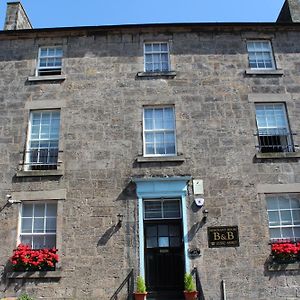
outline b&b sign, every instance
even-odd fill
[[[239,245],[239,239],[238,226],[221,226],[219,227],[208,227],[208,244],[209,248],[222,247],[238,247]]]

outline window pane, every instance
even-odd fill
[[[146,154],[149,154],[147,155],[151,154],[155,154],[154,144],[146,144]]]
[[[167,237],[159,237],[159,247],[169,247],[169,238]]]
[[[34,209],[34,216],[37,217],[44,217],[45,213],[45,204],[35,204]]]
[[[32,218],[22,218],[21,231],[23,233],[32,233]]]
[[[33,215],[33,205],[31,204],[23,204],[22,207],[22,216],[25,217],[32,217]]]
[[[300,200],[295,198],[291,198],[293,199],[290,199],[291,204],[291,208],[300,208]]]
[[[173,225],[169,226],[169,235],[172,236],[178,236],[180,235],[180,231],[178,226],[171,226]]]
[[[172,154],[176,154],[175,149],[175,144],[166,144],[166,154],[170,154],[168,155]]]
[[[270,238],[273,239],[277,239],[281,238],[281,236],[280,229],[278,228],[270,228]]]
[[[163,144],[156,144],[156,153],[159,154],[165,154],[165,145]]]
[[[180,202],[177,200],[170,200],[168,201],[164,201],[163,204],[164,217],[167,218],[179,218],[180,216]]]
[[[39,249],[44,248],[46,247],[45,242],[44,236],[35,236],[31,237],[33,238],[33,249]]]
[[[56,217],[57,213],[57,205],[55,204],[47,204],[47,210],[46,215],[49,216]]]
[[[287,210],[286,211],[282,211],[280,212],[281,216],[281,218],[282,224],[287,225],[292,225],[291,215],[291,211]]]
[[[146,133],[145,135],[145,139],[146,143],[154,143],[154,134],[152,133]]]
[[[145,51],[147,52],[151,52],[152,50],[152,44],[145,44]]]
[[[269,214],[269,221],[270,225],[274,226],[279,225],[280,225],[279,212],[275,211],[276,212],[270,211]]]
[[[33,232],[36,233],[43,233],[44,231],[44,218],[38,218],[34,219],[34,225]]]
[[[160,44],[156,43],[153,43],[153,51],[158,52],[160,51]]]
[[[292,228],[282,228],[282,237],[285,238],[289,238],[293,237],[293,232]]]
[[[56,236],[54,235],[47,235],[49,236],[45,236],[45,247],[50,248],[56,247]]]
[[[159,201],[145,201],[144,203],[145,213],[145,217],[146,219],[157,218],[162,218],[162,213],[161,202]]]
[[[294,234],[295,238],[299,239],[300,237],[300,227],[295,227],[294,230]]]
[[[168,233],[168,225],[159,225],[158,228],[158,235],[161,236],[166,236],[170,235]]]
[[[181,243],[180,238],[176,237],[171,237],[170,240],[170,246],[173,247],[180,247],[181,245]]]
[[[147,248],[156,248],[158,246],[157,243],[157,237],[150,237],[152,238],[147,238],[146,243],[147,241]]]
[[[283,198],[279,198],[279,208],[282,209],[288,209],[290,208],[290,204],[288,199]]]
[[[300,225],[300,210],[294,210],[293,212],[292,210],[293,221],[294,225]]]
[[[56,230],[56,218],[47,218],[46,221],[46,232],[54,232],[55,234]]]
[[[155,225],[151,226],[147,226],[146,229],[146,235],[147,237],[152,236],[157,236],[157,226]]]
[[[161,51],[168,51],[168,44],[166,43],[161,43]]]
[[[27,235],[25,236],[21,236],[20,241],[23,245],[24,244],[28,245],[32,247],[32,236],[27,236]]]

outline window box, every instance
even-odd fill
[[[15,272],[27,273],[38,272],[44,272],[55,271],[57,262],[58,262],[59,258],[57,254],[58,249],[54,248],[50,248],[36,249],[32,248],[28,245],[23,244],[19,244],[17,248],[13,252],[13,256],[9,259]]]
[[[279,264],[275,262],[270,262],[267,266],[267,270],[270,271],[289,271],[300,270],[300,262],[293,263]]]
[[[268,268],[269,271],[286,270],[298,270],[300,266],[300,243],[291,242],[288,240],[286,240],[282,239],[284,240],[279,240],[275,242],[273,241],[271,244],[271,253],[269,261]]]

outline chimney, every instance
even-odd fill
[[[300,23],[300,0],[285,0],[284,4],[281,10],[277,19],[277,23]]]
[[[6,17],[5,19],[4,30],[13,30],[28,29],[32,29],[32,26],[28,17],[21,3],[19,2],[8,2],[7,5]]]

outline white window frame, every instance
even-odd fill
[[[143,212],[144,220],[148,221],[149,220],[167,220],[178,219],[182,219],[181,198],[154,198],[152,199],[144,199],[143,202]],[[146,214],[145,205],[146,202],[157,202],[159,201],[161,202],[162,216],[161,218],[146,218]],[[179,207],[179,217],[164,217],[164,214],[163,203],[169,201],[175,201],[173,200],[178,201]]]
[[[57,230],[58,212],[58,201],[45,201],[41,200],[39,201],[22,201],[21,206],[19,210],[19,214],[18,231],[17,245],[21,243],[21,236],[55,236],[55,246],[57,249],[57,242],[58,244],[57,238],[57,234],[58,228]],[[22,227],[23,211],[23,206],[27,204],[34,205],[34,206],[38,204],[44,204],[45,206],[45,210],[43,219],[44,221],[44,232],[42,233],[33,233],[35,232],[29,233],[22,233]],[[55,216],[56,224],[56,228],[55,233],[49,233],[45,232],[46,224],[46,210],[47,204],[56,204],[56,218]],[[32,222],[34,222],[34,214],[33,212],[32,218]],[[33,249],[33,243],[29,246]]]
[[[169,157],[176,156],[177,154],[177,150],[176,131],[176,121],[175,106],[168,105],[170,106],[144,106],[143,109],[143,156],[146,157]],[[151,132],[155,133],[156,132],[162,132],[160,133],[168,132],[172,132],[170,131],[174,132],[174,136],[175,152],[170,154],[147,154],[146,151],[146,141],[145,134]],[[172,108],[173,112],[174,122],[174,128],[173,130],[167,129],[156,129],[148,130],[150,129],[145,129],[145,109],[163,109],[166,108]]]
[[[144,42],[144,72],[155,73],[157,73],[170,72],[171,68],[170,59],[170,51],[169,42],[167,41],[147,41],[149,42]],[[167,54],[168,58],[168,70],[162,70],[161,59],[160,62],[160,67],[161,65],[160,71],[152,71],[146,70],[146,54]],[[158,51],[146,52],[146,45],[150,45],[148,44],[166,44],[167,46],[167,51]]]
[[[33,113],[46,112],[59,112],[60,116],[60,123],[61,125],[61,113],[60,109],[46,109],[44,110],[31,110],[29,113],[29,122],[28,126],[27,135],[25,158],[24,170],[27,171],[31,170],[32,168],[32,166],[43,166],[43,164],[40,164],[36,163],[30,161],[30,156],[31,146],[30,148],[31,136]],[[58,143],[58,153],[59,151],[59,140],[60,140],[58,136],[58,140],[57,138]],[[59,137],[60,136],[60,125],[59,127],[58,134]],[[58,161],[57,159],[56,166],[58,166]],[[45,139],[49,141],[51,139]],[[44,164],[45,166],[48,164]],[[43,139],[38,139],[41,140]]]
[[[289,208],[284,208],[270,209],[267,207],[268,218],[268,222],[270,238],[271,241],[275,241],[279,239],[287,239],[293,241],[298,240],[296,241],[300,240],[300,235],[297,239],[295,236],[294,228],[300,228],[300,224],[296,225],[295,226],[292,212],[295,211],[299,211],[300,213],[300,206],[297,208],[292,208],[291,203],[291,198],[298,198],[298,202],[299,201],[299,197],[300,195],[284,194],[270,194],[266,196],[266,203],[267,205],[268,198],[277,198],[278,202],[280,198],[284,198],[284,200],[289,201]],[[281,224],[282,220],[281,221],[281,216],[280,212],[283,211],[290,211],[291,213],[291,220],[292,224],[286,225]],[[271,225],[270,222],[269,212],[278,212],[280,225]],[[271,229],[279,229],[280,231],[280,235],[282,235],[278,238],[271,238],[271,232],[270,234]],[[293,233],[293,237],[289,236],[290,237],[283,236],[282,229],[283,229],[286,228],[292,229]]]
[[[48,70],[50,74],[52,70],[53,71],[58,70],[56,71],[61,73],[56,75],[61,75],[63,63],[62,57],[63,59],[63,50],[62,46],[40,46],[38,52],[37,66],[36,69],[36,76],[47,76],[47,72]],[[50,66],[42,67],[40,65],[41,58],[60,58],[61,60],[61,65],[58,67],[54,66]],[[62,55],[60,56],[51,56],[41,57],[41,53],[42,49],[61,49],[62,53]],[[45,74],[40,74],[42,70],[43,72],[44,70]]]
[[[248,60],[249,68],[252,70],[274,70],[276,69],[276,65],[274,55],[272,44],[270,40],[247,40],[246,43],[248,56]],[[262,51],[249,51],[248,44],[250,42],[256,43],[261,42],[259,43],[263,42],[268,43],[269,49],[268,53],[269,53],[271,57],[271,61],[272,67],[268,68],[264,67],[257,67],[255,68],[250,66],[250,58],[249,53],[255,52],[259,52],[262,53]]]
[[[281,102],[265,102],[261,103],[255,103],[255,112],[256,122],[258,133],[258,139],[262,136],[275,136],[271,134],[269,135],[260,135],[260,130],[265,130],[266,132],[278,129],[285,129],[286,133],[287,145],[286,144],[287,149],[288,150],[284,152],[293,152],[294,148],[293,141],[291,137],[291,132],[288,118],[287,113],[287,109],[285,103]],[[257,112],[256,108],[260,106],[261,107],[270,106],[272,105],[273,107],[273,111],[275,106],[280,106],[284,116],[285,126],[284,128],[280,127],[276,124],[276,126],[274,127],[267,126],[265,127],[259,127],[258,122]],[[275,152],[277,151],[270,151],[270,153]],[[286,146],[283,143],[282,146]],[[278,147],[280,146],[279,144]]]

